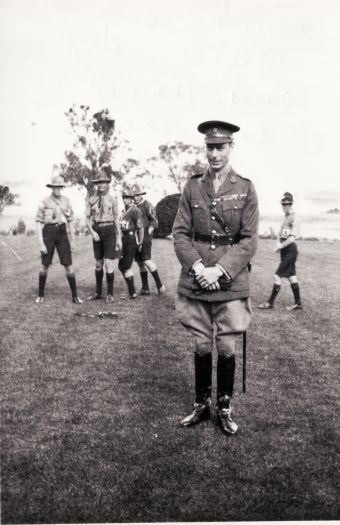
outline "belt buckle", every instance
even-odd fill
[[[212,233],[211,236],[211,244],[210,248],[213,250],[215,250],[217,245],[219,245],[219,235],[217,234]]]

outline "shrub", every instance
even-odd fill
[[[180,193],[167,196],[160,201],[159,202],[156,207],[156,212],[158,220],[158,227],[155,231],[154,236],[160,238],[164,238],[171,234],[179,203]]]

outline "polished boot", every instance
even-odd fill
[[[186,417],[181,421],[181,425],[185,427],[197,424],[210,417],[212,370],[212,354],[208,353],[200,355],[195,352],[195,400],[193,412]]]
[[[231,405],[231,398],[233,393],[235,369],[235,355],[227,356],[220,354],[218,355],[217,370],[217,416],[220,427],[226,434],[234,434],[237,432],[238,428],[237,424],[232,420],[231,413],[232,412]]]

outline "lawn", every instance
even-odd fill
[[[289,285],[283,286],[274,311],[258,311],[255,306],[267,298],[279,256],[273,252],[274,241],[261,240],[252,271],[253,322],[248,332],[248,365],[247,394],[242,394],[241,344],[238,353],[234,416],[240,427],[238,435],[226,437],[216,425],[215,417],[194,428],[182,429],[178,422],[191,408],[193,400],[193,373],[192,342],[175,318],[174,299],[179,268],[170,240],[154,240],[154,257],[167,290],[165,296],[158,296],[152,283],[152,295],[133,301],[120,299],[126,288],[123,278],[116,273],[115,302],[110,306],[85,302],[80,306],[72,304],[63,269],[55,260],[48,277],[45,304],[35,305],[39,259],[36,238],[6,237],[1,248],[1,425],[2,429],[1,486],[2,523],[160,522],[175,521],[340,520],[339,486],[340,414],[339,351],[340,281],[335,274],[340,242],[299,242],[298,271],[304,310],[288,313],[284,307],[293,301]],[[94,262],[89,238],[78,238],[74,263],[80,296],[86,298],[94,289]],[[76,313],[96,313],[100,310],[117,311],[117,318],[79,317]],[[9,251],[10,246],[22,257],[22,263]]]

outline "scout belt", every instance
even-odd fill
[[[207,243],[211,244],[213,246],[226,245],[230,245],[237,244],[240,239],[238,235],[233,236],[231,235],[218,234],[214,233],[210,234],[202,234],[198,232],[194,232],[194,241],[200,242]]]

